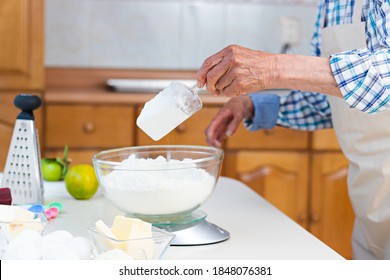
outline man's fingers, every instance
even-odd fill
[[[220,146],[222,141],[226,138],[226,130],[228,126],[230,121],[232,118],[230,110],[227,110],[221,109],[215,117],[214,117],[205,131],[206,137],[208,144],[214,146],[218,145]]]
[[[202,87],[208,82],[209,74],[210,70],[211,70],[216,66],[222,62],[227,55],[228,57],[230,52],[231,54],[231,48],[232,47],[228,46],[215,54],[207,58],[203,63],[201,67],[198,71],[196,75],[198,83],[197,84],[198,87]],[[224,74],[227,71],[223,71]],[[212,93],[217,93],[213,91]],[[213,87],[215,84],[214,82]]]
[[[225,81],[223,78],[230,70],[230,61],[225,57],[207,73],[206,83],[207,91],[214,94],[220,95],[220,91],[228,85],[222,86],[220,89],[218,86],[222,78],[222,81],[228,82],[228,80]]]
[[[239,126],[242,120],[241,118],[235,117],[229,124],[226,130],[226,136],[230,137],[231,136],[235,133]]]
[[[210,70],[218,64],[223,60],[224,56],[219,53],[216,54],[206,59],[199,70],[196,75],[198,83],[197,86],[200,88],[204,86],[206,84],[207,80],[207,76]]]

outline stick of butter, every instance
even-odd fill
[[[34,230],[38,232],[42,232],[43,228],[43,223],[42,225],[40,218],[34,219],[35,215],[34,213],[23,208],[22,207],[6,205],[0,205],[0,223],[5,223],[5,232],[8,240],[12,240],[11,239],[22,231],[28,229]]]
[[[98,220],[95,224],[97,230],[103,237],[99,238],[101,243],[105,246],[107,250],[117,249],[117,242],[111,240],[111,239],[116,240],[117,240],[117,237],[113,234],[111,229],[107,226],[106,225],[102,220]]]
[[[119,215],[115,217],[111,230],[101,219],[95,223],[97,231],[102,235],[109,238],[101,238],[101,242],[103,243],[107,250],[120,249],[127,253],[135,259],[152,259],[154,251],[154,243],[152,237],[152,225],[137,218],[129,218]]]
[[[28,222],[33,220],[35,215],[33,212],[29,211],[28,210],[17,206],[1,205],[0,206],[0,221],[3,222]]]
[[[113,234],[120,240],[130,240],[120,244],[121,249],[128,252],[132,256],[135,258],[139,258],[143,259],[142,255],[145,253],[146,259],[152,259],[154,250],[154,243],[152,237],[152,225],[139,219],[135,218],[130,218],[119,215],[115,217],[112,229]]]

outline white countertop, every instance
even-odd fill
[[[296,259],[303,260],[344,259],[340,255],[326,245],[289,218],[244,184],[236,180],[221,176],[215,191],[211,197],[200,209],[207,213],[206,220],[230,232],[230,239],[216,244],[196,246],[170,246],[162,259],[180,260],[227,259],[233,260],[258,259],[279,260],[277,259],[289,260]],[[106,200],[100,191],[90,200],[76,200],[67,193],[63,182],[49,183],[45,182],[45,204],[55,201],[61,202],[64,206],[63,210],[57,218],[49,221],[46,232],[57,230],[67,230],[76,236],[88,236],[86,229],[94,224],[98,219],[102,219],[106,224],[111,224],[115,216],[121,213]]]

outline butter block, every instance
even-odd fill
[[[10,239],[11,239],[23,231],[29,229],[29,230],[33,230],[39,233],[41,233],[42,232],[44,227],[39,217],[29,222],[15,222],[7,224],[7,227],[6,227],[9,238]]]
[[[117,247],[116,244],[116,242],[109,239],[110,238],[114,240],[117,240],[117,238],[113,233],[111,229],[101,220],[98,220],[95,224],[97,231],[103,236],[100,238],[100,242],[105,245],[107,250],[111,250]],[[104,238],[107,237],[109,238]]]
[[[130,218],[119,215],[115,217],[114,222],[112,228],[112,233],[116,236],[118,240],[128,240],[125,242],[121,242],[119,246],[123,250],[127,252],[135,258],[141,258],[152,259],[154,250],[154,243],[152,237],[152,225],[139,219],[135,218]],[[142,256],[144,253],[145,257]]]
[[[33,220],[35,214],[32,212],[20,207],[7,205],[0,205],[0,221],[3,222],[28,222]]]
[[[36,214],[21,207],[16,206],[4,205],[0,205],[0,223],[4,223],[3,228],[7,239],[10,240],[18,234],[24,230],[29,229],[34,230],[38,232],[42,232],[44,226],[39,218],[34,219],[35,215]]]

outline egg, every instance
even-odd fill
[[[65,244],[69,240],[74,237],[73,236],[70,232],[63,230],[56,230],[58,231],[54,231],[46,235],[45,236],[45,237],[54,238],[61,238]]]
[[[64,244],[58,244],[57,246],[50,248],[43,253],[42,255],[42,259],[45,260],[78,260],[80,259],[77,254],[72,251],[69,247]]]
[[[66,244],[66,240],[62,237],[58,235],[48,234],[46,235],[45,235],[38,241],[37,245],[42,254],[44,254],[49,250],[55,247],[57,247],[61,245],[65,245]]]
[[[31,244],[23,244],[23,242],[18,242],[20,243],[13,245],[15,246],[7,246],[4,253],[2,258],[5,260],[41,260],[42,258],[41,252],[39,250],[35,245]]]
[[[16,243],[22,240],[22,241],[25,240],[25,239],[30,241],[34,244],[38,242],[42,237],[40,233],[34,230],[28,229],[22,231],[21,232],[11,239],[10,243]]]
[[[54,249],[57,247],[60,247],[65,244],[53,241],[49,240],[51,241],[39,243],[39,245],[37,246],[40,251],[42,255],[46,254],[47,251]]]
[[[50,233],[43,236],[39,233],[33,230],[25,229],[17,235],[6,245],[2,259],[7,260],[81,260],[90,260],[92,255],[92,245],[90,240],[84,237],[74,237],[70,232],[63,230],[58,230]]]
[[[46,248],[53,246],[56,244],[66,244],[72,237],[73,239],[73,235],[70,233],[69,232],[60,230],[61,231],[55,231],[53,232],[43,236],[38,242],[38,247],[43,249]]]
[[[92,249],[92,245],[90,241],[87,238],[79,236],[80,237],[75,237],[69,240],[66,245],[75,253],[79,256],[80,259],[85,260],[89,260],[91,259]]]
[[[32,246],[37,247],[36,244],[35,242],[34,244],[34,240],[26,237],[21,237],[19,238],[15,238],[13,239],[7,244],[5,249],[10,250],[14,250],[12,249],[20,246],[24,247],[28,246]]]

